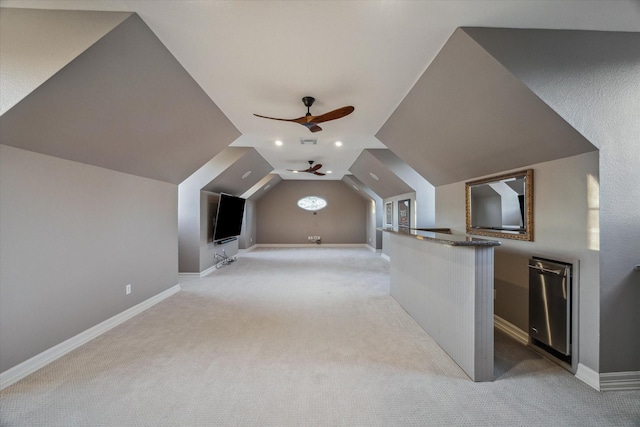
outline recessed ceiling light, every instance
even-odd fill
[[[340,141],[336,141],[335,144],[335,146],[339,147],[343,145],[344,144]]]
[[[246,172],[242,175],[242,179],[244,179],[248,177],[250,174],[251,176],[252,171],[250,170]]]
[[[333,171],[329,170],[325,172],[328,174],[331,174],[332,172]]]
[[[264,188],[263,190],[267,190],[271,185],[272,184],[267,184]]]
[[[276,140],[275,143],[275,145],[280,146],[284,145],[283,144],[283,141],[279,140]]]
[[[370,175],[374,180],[378,181],[379,180],[378,176],[371,172],[370,171]]]
[[[296,170],[295,170],[291,172],[295,173],[294,174],[299,172]]]

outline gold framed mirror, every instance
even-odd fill
[[[533,168],[515,172],[468,182],[465,184],[466,226],[466,233],[471,234],[528,241],[533,241]]]

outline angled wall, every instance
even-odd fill
[[[599,209],[599,255],[600,259],[599,320],[593,327],[599,327],[599,332],[594,330],[594,339],[599,347],[599,361],[591,368],[600,373],[640,371],[640,336],[636,330],[640,317],[637,303],[640,299],[640,273],[633,269],[640,261],[638,246],[640,239],[640,174],[637,169],[640,156],[640,54],[640,33],[531,30],[469,29],[463,30],[468,34],[555,111],[600,150]]]
[[[132,14],[0,117],[0,128],[3,144],[87,164],[176,184],[180,183],[202,165],[203,159],[210,159],[240,136],[239,132],[164,46],[137,14]],[[39,52],[34,50],[16,53],[28,56]]]
[[[390,150],[432,184],[436,186],[457,182],[506,170],[594,151],[595,147],[468,35],[462,29],[457,29],[434,60],[376,135]]]
[[[382,162],[377,157],[372,154],[372,150],[364,150],[350,168],[350,172],[376,194],[383,199],[397,195],[416,191],[399,177]]]
[[[367,151],[393,172],[397,176],[411,187],[415,192],[416,223],[416,227],[433,227],[435,223],[435,187],[425,179],[403,161],[390,150],[378,149],[369,149]]]
[[[3,114],[33,91],[124,20],[132,13],[114,12],[35,10],[31,9],[0,8],[0,50],[1,54],[0,69],[0,115]]]

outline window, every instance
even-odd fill
[[[327,206],[326,200],[322,198],[314,196],[306,196],[297,201],[297,205],[301,208],[310,211],[316,211],[321,209]]]

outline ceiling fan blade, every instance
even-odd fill
[[[318,164],[314,165],[308,169],[310,172],[314,172],[321,168],[322,166],[322,164]]]
[[[320,131],[322,131],[322,128],[319,126],[314,124],[313,126],[309,127],[309,130],[313,133]]]
[[[341,108],[340,108],[318,116],[314,116],[312,120],[313,123],[320,123],[341,118],[346,116],[350,114],[354,111],[354,106],[346,106]]]
[[[299,123],[301,124],[305,124],[306,122],[306,118],[302,117],[294,119],[287,119],[277,118],[260,115],[254,113],[254,116],[267,119],[282,121]]]
[[[321,172],[314,171],[313,173],[316,175],[321,176],[325,176],[325,173],[321,173]]]

